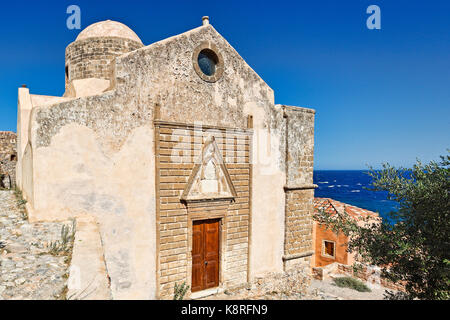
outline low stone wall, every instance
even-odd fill
[[[386,288],[399,291],[404,291],[404,285],[400,284],[396,284],[389,281],[381,276],[381,268],[376,266],[369,266],[362,264],[358,264],[358,267],[356,269],[349,265],[338,264],[337,269],[337,273],[352,276],[374,285],[379,285]]]
[[[304,268],[300,268],[298,269],[291,269],[288,271],[281,273],[271,273],[266,275],[265,277],[257,278],[251,283],[251,290],[262,295],[273,294],[283,294],[290,295],[295,293],[300,294],[304,294],[310,285],[311,283],[311,278]]]
[[[16,184],[16,173],[15,175],[16,167],[16,161],[3,161],[5,162],[0,162],[0,188],[10,189],[14,189]]]
[[[11,189],[15,188],[16,180],[16,165],[17,161],[16,142],[16,133],[7,131],[0,131],[0,188]]]
[[[0,161],[5,160],[10,160],[10,155],[16,155],[16,133],[8,131],[0,131]]]
[[[358,263],[356,269],[351,265],[346,265],[337,263],[333,263],[323,267],[316,267],[312,269],[313,278],[318,280],[322,280],[338,275],[345,275],[353,277],[358,278],[372,285],[376,285],[390,289],[400,291],[404,291],[404,285],[400,284],[395,284],[389,281],[381,276],[381,268],[376,266],[370,266]]]
[[[323,280],[329,278],[330,276],[331,275],[337,272],[338,268],[338,263],[333,263],[322,267],[313,267],[312,270],[312,277],[315,279],[319,280]]]
[[[252,281],[244,286],[228,290],[215,298],[224,299],[242,300],[257,299],[269,300],[274,299],[278,300],[283,299],[300,299],[308,294],[308,289],[311,283],[311,278],[307,271],[304,268],[292,269],[286,272],[268,273],[260,277],[257,277]]]

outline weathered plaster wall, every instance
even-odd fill
[[[285,136],[284,123],[281,108],[259,104],[246,106],[245,112],[252,115],[254,132],[252,144],[252,165],[253,169],[252,180],[252,212],[251,235],[250,272],[252,278],[263,275],[269,272],[281,272],[283,268],[282,258],[283,254],[285,206],[285,196],[283,188],[286,178],[284,167]]]
[[[251,104],[273,105],[273,91],[264,82],[245,62],[231,46],[216,32],[212,26],[208,25],[153,44],[117,58],[116,69],[117,92],[124,94],[131,88],[138,90],[138,101],[152,105],[160,104],[161,108],[160,119],[170,121],[185,123],[191,123],[198,122],[207,125],[236,128],[246,128],[246,118],[244,112],[244,105]],[[213,83],[202,80],[195,72],[192,62],[192,56],[196,47],[205,41],[212,41],[219,49],[224,60],[225,70],[222,77],[218,81]]]
[[[107,300],[111,299],[111,294],[104,256],[103,247],[97,221],[91,216],[85,216],[76,218],[76,224],[72,254],[69,271],[69,277],[67,281],[67,292],[66,296],[71,300]]]
[[[18,159],[16,169],[16,174],[17,186],[22,189],[22,170],[23,160],[22,160],[26,145],[28,144],[29,124],[32,107],[32,101],[29,92],[29,88],[18,88],[18,103],[17,126],[17,153]]]
[[[346,265],[350,265],[354,262],[347,251],[348,237],[342,233],[337,234],[314,221],[315,237],[314,242],[315,256],[314,267],[321,267],[336,262]],[[335,243],[335,256],[334,258],[324,254],[323,249],[323,240],[331,241]]]
[[[21,191],[22,189],[24,199],[27,200],[27,209],[29,206],[33,206],[34,202],[34,181],[33,158],[33,152],[32,147],[29,142],[26,147],[23,155],[22,164],[22,170],[21,170],[23,177],[21,181]]]
[[[61,97],[53,96],[30,94],[30,96],[33,107],[42,106],[48,106],[66,101],[68,101],[72,99],[72,98]]]
[[[92,129],[76,123],[70,123],[61,128],[56,135],[52,137],[50,144],[44,147],[38,137],[39,130],[33,130],[32,143],[39,146],[34,151],[35,202],[29,215],[31,220],[58,220],[87,214],[95,216],[99,224],[113,297],[117,299],[150,299],[155,297],[155,201],[153,131],[151,124],[144,125],[132,130],[127,138],[116,151],[112,151],[108,143],[103,144],[96,132]],[[63,111],[60,116],[68,116]],[[40,115],[39,110],[34,115]]]
[[[71,81],[69,85],[66,88],[65,96],[70,97],[84,97],[93,95],[97,95],[109,90],[111,85],[109,80],[94,78],[89,78],[85,79],[80,79]]]

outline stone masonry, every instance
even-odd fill
[[[285,247],[285,268],[289,269],[294,261],[296,266],[298,263],[310,265],[311,253],[313,247],[312,236],[313,227],[312,220],[312,209],[313,205],[312,201],[309,201],[313,195],[314,190],[291,190],[286,192],[286,202]]]
[[[284,106],[284,117],[286,120],[286,165],[285,206],[285,231],[284,254],[283,258],[285,270],[295,267],[302,266],[309,269],[311,262],[311,258],[314,252],[312,239],[313,229],[313,219],[312,221],[314,191],[313,176],[314,134],[314,118],[315,114],[314,110],[287,106]]]
[[[16,134],[12,132],[4,131],[0,131],[0,188],[8,188],[6,189],[14,188],[15,184],[16,168],[17,157],[16,146]]]
[[[190,250],[192,245],[189,241],[193,220],[203,218],[222,218],[222,236],[221,259],[219,263],[223,264],[219,282],[229,288],[247,282],[250,203],[249,197],[250,179],[249,148],[251,133],[244,130],[228,130],[216,128],[197,128],[184,125],[169,124],[161,122],[155,124],[157,128],[157,172],[159,191],[158,205],[159,209],[159,216],[157,220],[159,236],[159,268],[158,272],[159,282],[159,298],[170,298],[173,293],[173,288],[176,282],[182,282],[186,279],[190,285],[190,269],[191,259]],[[202,149],[202,142],[210,135],[214,135],[225,160],[230,162],[226,165],[237,194],[235,201],[203,201],[187,204],[180,202],[180,196],[186,186],[189,177],[195,165],[194,161],[199,156]],[[180,157],[180,163],[174,162],[174,153]]]
[[[142,47],[142,44],[132,40],[113,37],[95,37],[77,41],[76,41],[69,45],[66,50],[67,83],[73,80],[90,78],[111,79],[112,75],[112,69],[111,62],[115,57]]]

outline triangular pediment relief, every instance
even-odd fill
[[[181,197],[181,200],[188,201],[207,200],[228,199],[233,200],[236,196],[236,192],[216,142],[213,136],[211,136],[205,141],[201,155],[196,163],[190,176],[186,187]]]

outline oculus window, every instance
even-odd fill
[[[217,55],[211,50],[207,49],[204,49],[199,53],[198,58],[198,64],[201,70],[205,75],[210,76],[214,75],[216,71],[216,65],[218,61]]]
[[[218,48],[213,42],[205,41],[198,45],[194,50],[192,58],[193,66],[195,71],[199,77],[203,80],[207,82],[215,82],[219,80],[222,76],[224,71],[224,61],[222,56]]]

